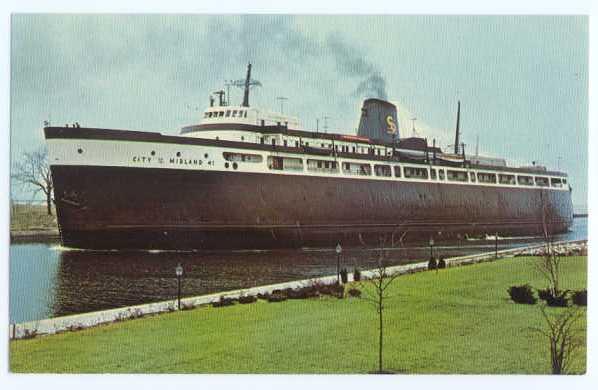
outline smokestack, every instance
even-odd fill
[[[244,88],[244,96],[242,104],[243,107],[249,107],[249,89],[250,85],[251,69],[251,63],[249,63],[247,69],[247,73]]]
[[[458,101],[458,108],[457,115],[456,130],[454,146],[454,154],[458,155],[459,153],[459,139],[460,133],[459,135],[460,117],[460,101]]]
[[[395,105],[387,101],[374,98],[364,100],[358,131],[358,135],[372,139],[395,144],[399,139],[399,126],[397,118],[397,110]]]

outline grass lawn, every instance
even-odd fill
[[[47,215],[47,205],[36,205],[16,204],[11,207],[11,212],[10,227],[11,231],[19,231],[40,230],[57,229],[57,225],[55,209],[53,206],[52,209],[53,215]]]
[[[208,373],[366,373],[377,369],[377,313],[366,300],[323,298],[272,303],[263,302],[220,308],[208,307],[117,323],[86,330],[10,342],[10,369],[14,372]],[[510,285],[528,283],[538,288],[546,286],[534,267],[535,259],[519,257],[495,262],[401,276],[393,284],[385,312],[385,369],[407,373],[509,373],[550,374],[548,343],[529,327],[544,325],[538,305],[521,305],[510,302],[506,290]],[[579,289],[586,287],[587,257],[566,258],[563,270],[562,288]],[[585,372],[585,347],[580,350],[573,368],[576,373]],[[585,330],[585,314],[582,325]]]

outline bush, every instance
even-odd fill
[[[551,297],[552,297],[552,294],[549,288],[545,288],[547,289],[538,289],[538,295],[540,299],[546,301]]]
[[[356,281],[360,281],[361,279],[361,273],[359,269],[357,268],[355,268],[353,272],[353,280]]]
[[[431,258],[428,263],[428,270],[433,270],[437,269],[437,263],[435,259],[433,258]]]
[[[572,295],[572,301],[575,305],[580,306],[587,306],[587,291],[588,290],[584,289],[583,290],[579,290],[574,292]]]
[[[345,284],[348,282],[348,273],[347,269],[343,268],[340,272],[341,281],[344,285]]]
[[[223,296],[222,295],[218,301],[216,301],[212,302],[212,307],[219,307],[230,306],[234,305],[235,301],[234,299],[230,298],[226,298]]]
[[[437,267],[438,269],[442,269],[446,268],[446,263],[444,259],[445,258],[440,258],[440,260],[438,262]]]
[[[274,292],[267,297],[268,302],[280,302],[285,301],[287,300],[287,296],[284,294],[279,291],[281,290],[274,290],[279,292],[274,293],[276,292],[272,291]]]
[[[352,288],[348,290],[348,295],[351,297],[357,298],[361,297],[361,291],[359,289],[355,288]]]
[[[536,304],[537,300],[530,285],[526,284],[519,286],[512,286],[507,290],[512,300],[517,303],[526,304]]]
[[[561,292],[554,296],[551,294],[547,297],[546,302],[548,306],[555,307],[567,307],[569,304],[569,298],[568,300],[569,290]]]
[[[249,295],[245,296],[240,296],[239,299],[238,298],[240,304],[248,304],[253,303],[257,301],[257,297],[252,295]]]

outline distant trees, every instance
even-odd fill
[[[44,193],[46,201],[48,215],[52,215],[52,210],[53,184],[48,159],[47,147],[43,146],[34,151],[23,153],[20,160],[15,162],[12,169],[11,178],[22,185],[31,189],[35,197],[40,191]]]

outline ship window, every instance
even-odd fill
[[[180,157],[181,155],[180,151],[179,153],[178,151],[176,154],[177,157]]]
[[[374,171],[376,176],[389,177],[393,176],[392,175],[391,168],[389,165],[375,165],[374,167]]]
[[[238,165],[235,161],[232,165],[233,169],[235,169],[235,171],[238,167]]]
[[[299,147],[299,141],[295,141],[295,147]]]
[[[470,172],[470,181],[474,183],[476,182],[476,176],[474,172]]]
[[[306,142],[305,145],[307,147],[309,147],[309,142]]]
[[[219,117],[223,117],[224,115],[224,111],[220,111],[219,113]]]
[[[482,183],[487,183],[496,184],[496,174],[490,173],[478,173],[477,176],[479,182]]]
[[[303,171],[303,162],[301,158],[300,158],[269,156],[268,159],[268,165],[269,169],[275,170],[294,171]]]
[[[237,116],[237,110],[233,110],[232,112],[232,116],[233,118]]]
[[[354,163],[347,163],[349,162],[343,164],[343,173],[350,175],[367,176],[371,176],[371,168],[370,164]]]
[[[210,112],[206,112],[205,115],[206,118],[210,118],[212,117],[212,113]]]
[[[439,178],[440,180],[444,180],[445,178],[445,173],[444,169],[439,169],[438,174],[439,174]]]
[[[505,184],[512,185],[516,184],[515,177],[514,175],[499,174],[499,183],[501,184]]]
[[[276,145],[276,140],[274,137],[271,142],[273,147],[274,146]]]
[[[283,143],[286,148],[287,144],[287,140],[285,140],[287,139],[283,140]]]
[[[260,144],[264,144],[264,137],[260,137]]]
[[[204,155],[204,159],[205,157],[207,160],[208,156],[208,153],[205,153]]]
[[[338,166],[336,161],[321,160],[307,159],[307,167],[308,171],[324,173],[338,173]]]
[[[225,162],[224,166],[226,167],[224,168],[229,168],[229,163],[227,162]]]
[[[321,143],[321,147],[324,148],[325,146],[325,144],[323,143]]]
[[[204,118],[208,118],[209,117],[209,113],[207,112],[204,113]]]
[[[262,162],[262,156],[260,155],[253,154],[237,153],[227,152],[223,152],[223,158],[228,161],[238,161],[245,162],[258,163]]]
[[[226,110],[226,115],[224,116],[229,117],[230,117],[231,111],[232,110]]]
[[[562,183],[561,179],[557,178],[552,178],[551,181],[551,186],[554,187],[562,187]]]
[[[356,153],[356,148],[354,145],[352,148],[352,152],[355,153]]]
[[[563,178],[562,181],[563,184],[567,184],[567,179]]]
[[[241,136],[241,141],[244,141],[244,136]]]
[[[430,176],[432,180],[436,180],[437,176],[437,174],[436,169],[430,169]]]
[[[517,177],[517,181],[519,185],[523,185],[532,186],[534,185],[534,182],[533,177],[529,176],[524,176],[518,175]]]
[[[247,111],[244,111],[244,117],[247,118]]]
[[[77,152],[80,154],[84,153],[82,152],[84,151],[80,148],[78,148]]]
[[[450,170],[447,170],[447,179],[450,181],[468,182],[468,176],[467,172]]]
[[[404,174],[405,178],[427,179],[428,179],[428,172],[427,168],[405,167],[404,170]]]
[[[155,154],[156,152],[152,150],[150,154],[152,155],[150,156],[155,156]]]
[[[399,166],[394,166],[394,173],[395,177],[401,178],[399,177],[401,177],[401,167]]]
[[[548,187],[549,185],[548,178],[544,177],[536,177],[535,180],[536,185],[542,187]]]

